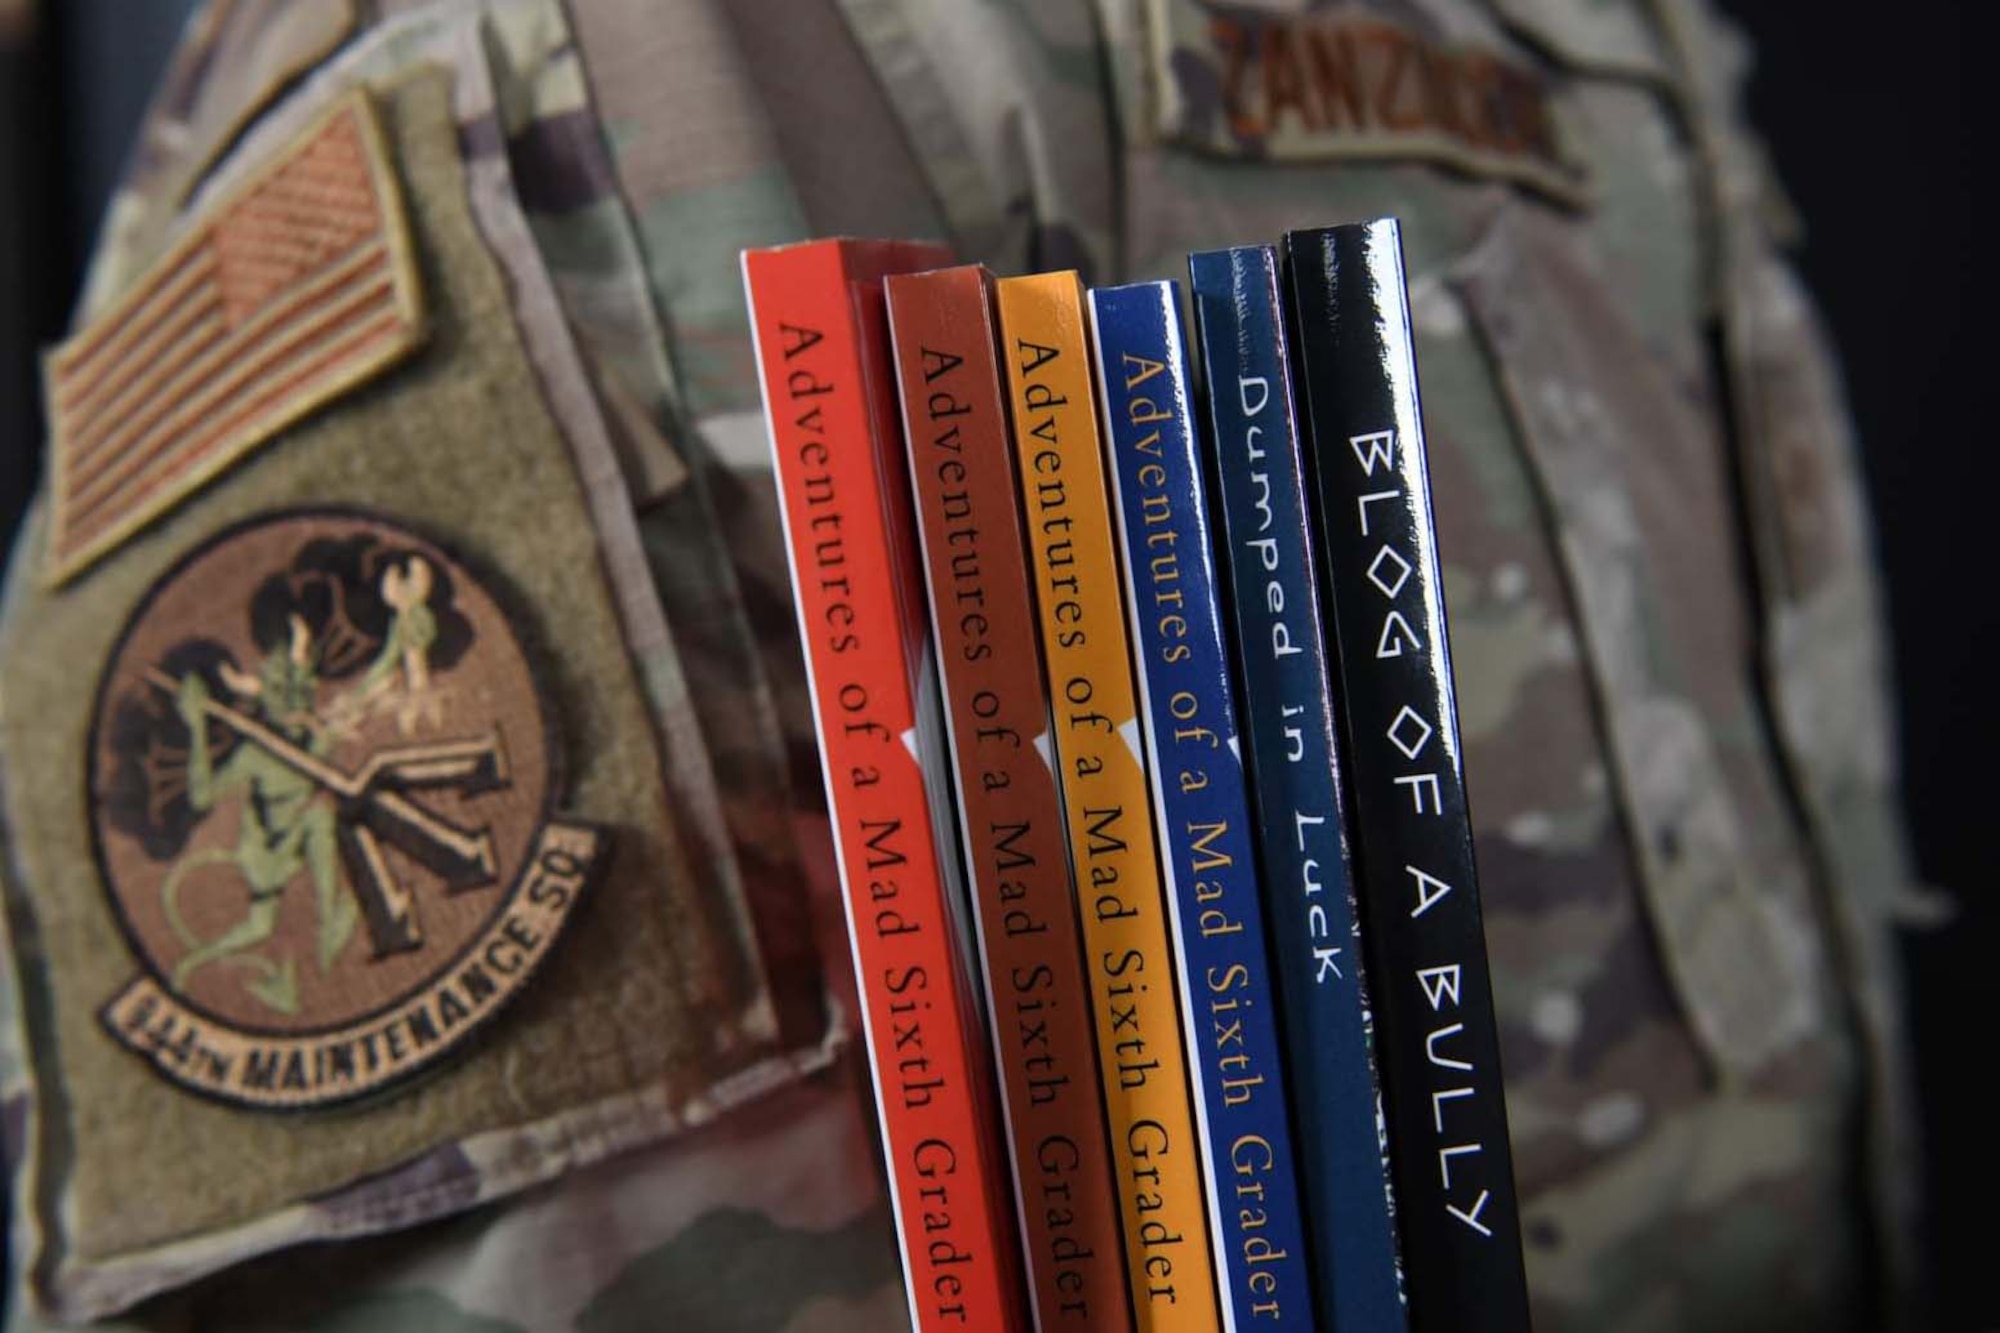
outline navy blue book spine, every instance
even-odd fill
[[[1393,219],[1287,234],[1284,262],[1296,328],[1300,420],[1339,676],[1355,857],[1362,909],[1411,1326],[1418,1333],[1527,1333],[1530,1323],[1498,1041],[1480,907],[1399,229]]]
[[[1208,1183],[1208,1204],[1225,1326],[1235,1331],[1261,1327],[1316,1328],[1260,894],[1247,784],[1238,752],[1232,684],[1222,629],[1203,474],[1199,456],[1176,283],[1160,282],[1094,290],[1090,310],[1135,656],[1148,767],[1179,966],[1177,970]]]
[[[1344,824],[1329,668],[1324,646],[1275,250],[1256,246],[1192,254],[1189,267],[1211,429],[1204,447],[1223,538],[1215,548],[1227,574],[1243,734],[1263,870],[1265,920],[1270,938],[1301,1176],[1318,1314],[1333,1333],[1405,1328],[1366,993]]]

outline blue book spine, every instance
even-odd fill
[[[1156,282],[1092,291],[1090,308],[1131,624],[1154,809],[1179,966],[1177,973],[1208,1181],[1208,1205],[1225,1327],[1241,1331],[1276,1324],[1295,1329],[1317,1328],[1263,922],[1248,790],[1238,750],[1229,664],[1222,629],[1204,480],[1198,451],[1176,283]]]
[[[1406,1328],[1366,994],[1338,771],[1330,670],[1325,650],[1275,251],[1259,245],[1193,254],[1188,264],[1212,429],[1203,446],[1224,539],[1216,548],[1227,573],[1244,736],[1264,875],[1264,890],[1294,1123],[1302,1127],[1298,1148],[1318,1314],[1333,1333]]]

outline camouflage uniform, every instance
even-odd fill
[[[1791,220],[1737,112],[1747,53],[1697,0],[1424,0],[1220,7],[1183,0],[732,0],[461,0],[240,0],[198,18],[156,104],[92,270],[81,319],[128,287],[225,179],[340,86],[445,68],[472,217],[506,280],[521,345],[573,453],[612,584],[658,595],[620,612],[656,728],[688,873],[710,886],[719,990],[752,1007],[743,1054],[698,1102],[594,1136],[551,1120],[436,1144],[404,1165],[121,1257],[68,1253],[66,1090],[53,1085],[48,965],[16,863],[6,868],[13,972],[0,1076],[16,1183],[15,1326],[112,1317],[121,1328],[881,1330],[905,1318],[856,1052],[843,1038],[845,954],[736,261],[738,249],[819,234],[934,235],[1004,272],[1076,266],[1093,282],[1179,275],[1185,252],[1378,213],[1403,218],[1536,1321],[1545,1330],[1871,1326],[1908,1291],[1914,1183],[1887,932],[1906,890],[1869,536],[1836,371],[1782,252]],[[1518,144],[1429,111],[1393,116],[1385,64],[1338,128],[1319,33],[1346,29],[1366,49],[1425,71],[1523,71],[1535,123]],[[40,558],[31,523],[11,580]],[[820,958],[835,1018],[819,1032]]]

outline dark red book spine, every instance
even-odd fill
[[[971,884],[1032,1302],[1040,1329],[1128,1330],[1132,1327],[1113,1180],[1060,794],[1049,760],[1049,717],[1020,505],[1012,470],[987,270],[968,266],[889,278],[885,284],[936,652],[942,681],[961,832]]]

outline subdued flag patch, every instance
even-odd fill
[[[369,94],[357,89],[220,201],[118,301],[50,356],[47,365],[53,503],[49,561],[52,582],[64,582],[280,430],[405,357],[422,339],[422,299],[401,194]]]

